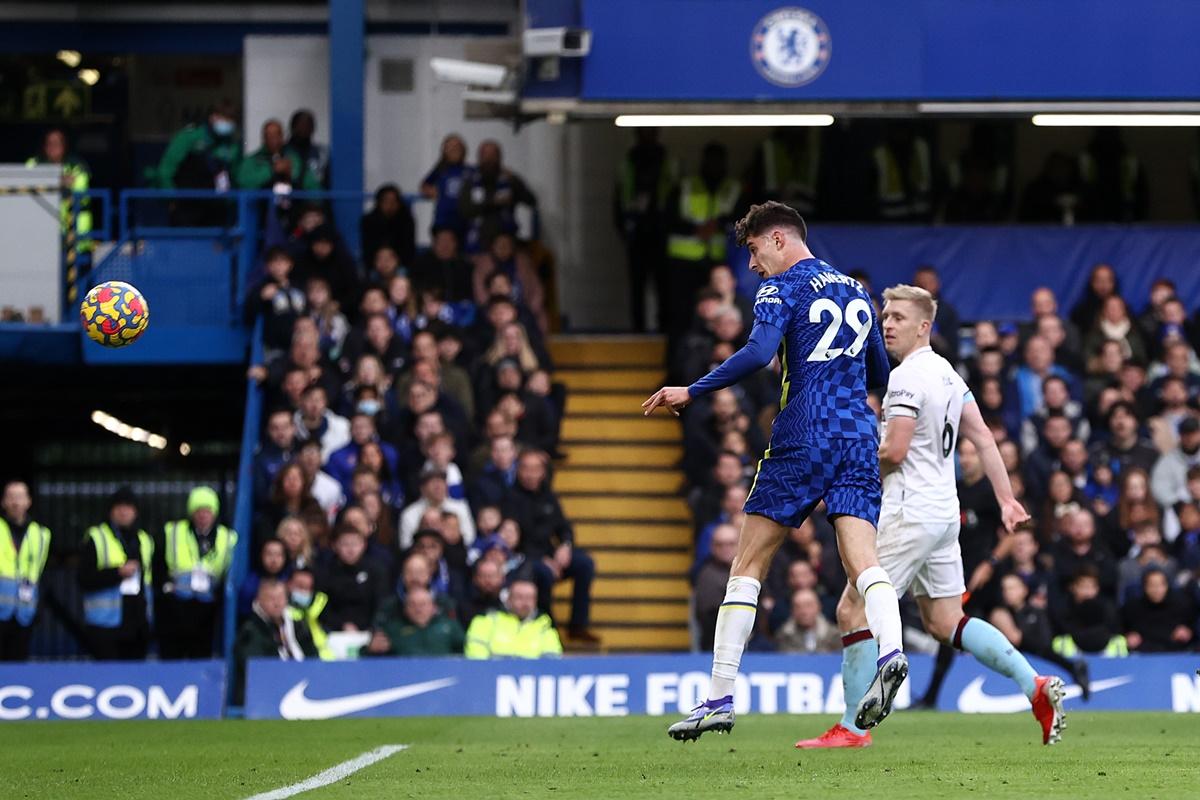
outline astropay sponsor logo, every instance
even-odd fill
[[[455,678],[443,678],[424,682],[394,687],[386,689],[322,699],[310,698],[306,694],[309,684],[309,680],[303,680],[294,685],[280,701],[279,712],[284,719],[299,720],[331,719],[372,709],[415,696],[432,692],[452,686],[459,681]]]
[[[104,719],[123,720],[144,717],[148,719],[188,719],[197,717],[200,689],[196,684],[185,685],[172,697],[164,687],[157,685],[142,687],[124,684],[96,687],[84,684],[69,684],[58,688],[42,700],[35,688],[25,685],[0,685],[0,721],[11,721],[27,719]]]
[[[978,676],[963,689],[958,698],[957,707],[961,713],[1013,713],[1030,710],[1030,701],[1022,692],[1008,693],[1001,695],[988,694],[983,687],[987,676]],[[1093,695],[1134,682],[1134,676],[1127,675],[1112,678],[1092,681],[1090,687]],[[1065,691],[1065,699],[1073,699],[1082,696],[1082,689],[1077,685],[1069,685]]]

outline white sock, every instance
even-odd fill
[[[894,652],[903,650],[902,639],[902,626],[896,593],[884,569],[879,566],[873,566],[861,572],[856,582],[856,588],[865,601],[865,610],[869,628],[878,643],[880,660],[891,656]]]
[[[760,582],[752,578],[739,576],[729,578],[724,601],[719,609],[715,631],[713,664],[708,699],[713,700],[732,695],[744,647],[752,631],[757,610],[757,602],[761,587]]]

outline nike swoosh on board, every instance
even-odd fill
[[[1021,692],[1004,695],[989,695],[982,689],[986,677],[980,676],[970,682],[959,695],[957,706],[959,711],[965,713],[1012,713],[1030,710],[1030,701]],[[1097,693],[1128,684],[1134,680],[1133,676],[1121,676],[1113,678],[1091,681],[1091,692]],[[1082,696],[1082,688],[1073,684],[1065,688],[1065,700]]]
[[[308,680],[302,680],[290,689],[280,701],[279,712],[284,719],[295,720],[329,719],[356,713],[418,695],[436,691],[457,684],[457,678],[445,678],[358,694],[325,699],[308,698],[305,693],[309,684]]]

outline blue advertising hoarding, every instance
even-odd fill
[[[582,25],[593,33],[591,53],[583,59],[581,100],[685,101],[1111,99],[1191,100],[1200,94],[1200,50],[1194,47],[1195,30],[1200,29],[1200,4],[1166,0],[1145,0],[1134,7],[1126,0],[912,0],[903,4],[888,0],[706,0],[583,0]]]
[[[178,662],[41,663],[0,665],[0,721],[39,720],[215,719],[222,717],[227,674],[224,661],[182,661]]]
[[[662,655],[571,658],[533,661],[473,661],[461,659],[368,659],[355,662],[285,662],[258,659],[249,665],[245,713],[249,719],[323,719],[353,716],[437,716],[554,717],[648,715],[673,715],[690,711],[707,690],[711,660],[707,655]],[[1184,656],[1133,656],[1123,659],[1091,659],[1093,698],[1084,707],[1079,686],[1069,685],[1067,709],[1200,712],[1200,681],[1195,672],[1199,658]],[[844,707],[840,677],[840,656],[798,656],[778,654],[747,654],[734,693],[738,713],[840,714]],[[939,701],[940,710],[973,713],[1007,713],[1028,710],[1029,703],[1012,682],[982,667],[970,657],[959,657],[952,668]],[[932,672],[932,658],[912,656],[912,676],[901,690],[897,706],[908,707],[912,692],[923,690]],[[1036,665],[1052,673],[1055,669],[1041,662]]]

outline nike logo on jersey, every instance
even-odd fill
[[[989,695],[982,689],[986,677],[980,676],[971,681],[960,694],[957,704],[958,711],[965,713],[1013,713],[1030,710],[1030,700],[1021,692],[1002,695]],[[1133,676],[1120,676],[1114,678],[1099,680],[1091,682],[1091,690],[1094,694],[1128,684],[1134,680]],[[1065,699],[1073,699],[1082,696],[1082,688],[1077,685],[1066,686]]]
[[[280,702],[279,711],[283,719],[297,720],[330,719],[360,712],[411,697],[439,690],[457,684],[457,678],[445,678],[369,692],[326,699],[313,699],[305,695],[310,681],[302,680],[290,689]]]

